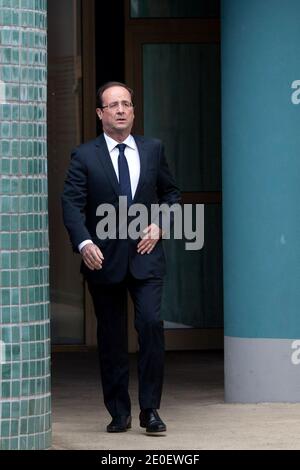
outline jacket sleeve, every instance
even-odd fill
[[[180,190],[176,185],[175,181],[169,169],[164,150],[164,145],[160,144],[159,162],[159,166],[157,186],[158,197],[159,203],[166,203],[170,205],[181,202]]]
[[[176,203],[175,210],[178,210],[178,206],[181,202],[181,196],[180,191],[176,184],[174,179],[169,169],[164,150],[164,146],[160,142],[159,165],[157,184],[157,189],[158,201],[159,205],[166,204],[170,207]],[[174,212],[171,210],[170,215],[171,228],[174,223]],[[158,225],[162,228],[162,213],[159,213]]]
[[[71,155],[71,162],[67,174],[64,185],[63,193],[61,198],[62,202],[63,220],[69,235],[73,250],[73,251],[78,253],[78,245],[83,241],[92,238],[85,225],[86,219],[85,210],[87,202],[87,168],[82,159],[78,150],[75,149]]]

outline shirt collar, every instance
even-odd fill
[[[106,141],[107,146],[109,151],[110,152],[120,143],[113,139],[105,133],[104,132],[104,137]],[[136,149],[136,145],[133,136],[130,134],[122,143],[126,144],[129,147],[135,150]]]

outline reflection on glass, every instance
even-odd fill
[[[131,18],[149,18],[178,17],[187,18],[191,17],[206,18],[215,18],[220,16],[220,0],[146,0],[131,0]]]
[[[145,135],[158,137],[162,139],[165,145],[167,158],[178,183],[182,191],[216,191],[221,189],[220,113],[220,64],[219,45],[215,44],[145,44],[143,48],[144,106],[144,127]]]
[[[218,44],[144,44],[143,49],[143,70],[144,124],[145,135],[161,138],[165,146],[167,160],[182,192],[221,191],[220,111],[220,53]],[[199,251],[185,251],[185,240],[166,241],[165,246],[167,257],[167,273],[162,306],[162,318],[166,321],[198,328],[221,327],[223,323],[222,304],[222,259],[221,236],[221,211],[218,205],[206,205],[205,210],[205,236],[204,247]]]
[[[162,318],[170,322],[174,322],[198,328],[218,328],[223,326],[222,287],[222,259],[221,236],[221,209],[219,205],[205,205],[204,246],[200,251],[185,251],[185,240],[168,240],[164,242],[168,267],[165,282],[162,306]]]

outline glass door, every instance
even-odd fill
[[[166,278],[162,308],[162,316],[165,322],[166,344],[168,349],[222,348],[223,307],[222,302],[221,189],[220,97],[220,58],[218,2],[210,2],[211,9],[203,8],[208,2],[150,2],[137,0],[128,2],[126,29],[126,82],[136,90],[136,117],[135,132],[163,139],[169,164],[182,193],[184,203],[204,204],[204,247],[198,251],[187,251],[184,246],[185,240],[165,241],[167,258],[168,272]],[[129,327],[132,348],[136,339],[133,331]]]

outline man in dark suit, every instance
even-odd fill
[[[73,152],[65,183],[62,199],[64,222],[69,234],[74,251],[82,253],[81,271],[87,281],[97,317],[97,333],[104,401],[113,421],[107,426],[107,432],[121,432],[131,428],[131,405],[128,390],[129,371],[128,364],[126,308],[127,291],[129,291],[135,307],[135,327],[138,333],[139,349],[138,364],[140,424],[149,433],[165,432],[166,428],[157,411],[160,406],[163,380],[164,360],[164,338],[163,323],[160,318],[160,311],[165,261],[161,238],[162,230],[159,218],[141,228],[141,237],[137,240],[130,238],[118,238],[120,227],[116,227],[117,238],[98,238],[97,225],[101,217],[97,216],[97,209],[102,203],[111,204],[118,213],[120,196],[127,196],[128,206],[139,202],[149,210],[154,203],[171,205],[180,202],[180,194],[171,175],[165,158],[163,146],[159,140],[130,135],[134,120],[133,91],[124,84],[117,82],[109,82],[102,86],[97,92],[98,106],[96,112],[102,122],[103,132],[99,137],[76,148]]]

